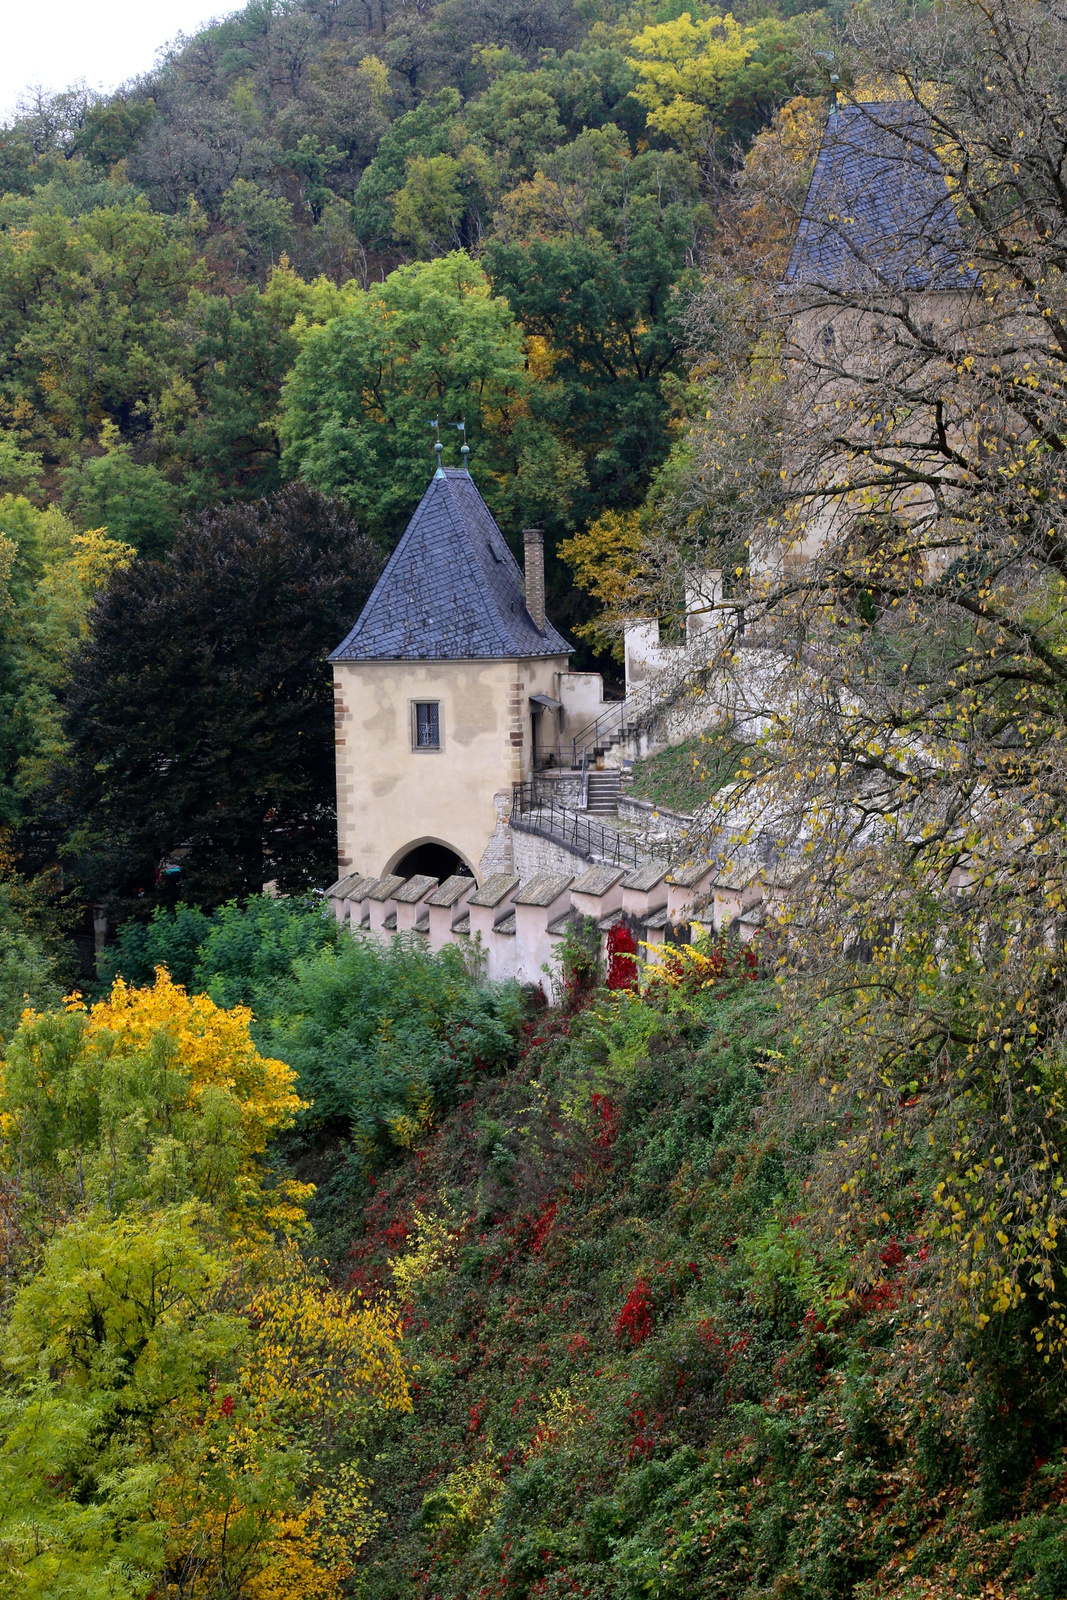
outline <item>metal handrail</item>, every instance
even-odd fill
[[[540,829],[559,842],[574,847],[578,853],[608,865],[638,867],[652,854],[670,853],[670,846],[665,843],[661,849],[654,845],[639,851],[636,841],[537,795],[533,783],[513,784],[512,819]]]
[[[610,734],[625,734],[627,702],[623,700],[611,703],[613,708],[617,707],[619,711],[604,711],[592,722],[578,732],[572,739],[573,765],[577,767],[579,748],[583,753],[590,748],[597,749],[601,725],[610,723]]]
[[[534,752],[534,771],[572,771],[572,749],[569,743],[552,745],[538,744]]]

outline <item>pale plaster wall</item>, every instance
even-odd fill
[[[343,873],[356,870],[381,877],[414,845],[433,841],[454,849],[475,873],[498,822],[494,796],[531,776],[530,694],[553,695],[567,658],[549,657],[524,661],[379,661],[334,664],[339,867]],[[432,700],[441,704],[442,748],[434,752],[413,750],[411,703]]]
[[[547,928],[569,909],[569,889],[563,892],[547,907],[520,904],[515,906],[517,932],[513,942],[516,947],[515,975],[522,984],[543,985],[548,993],[550,984],[558,996],[562,964],[557,951],[562,935],[550,935]],[[549,969],[546,980],[545,967]]]
[[[604,702],[603,681],[601,674],[596,672],[565,672],[560,674],[558,697],[563,706],[563,738],[570,742],[589,725],[601,716],[610,702]]]

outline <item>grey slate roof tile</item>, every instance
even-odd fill
[[[446,469],[436,473],[352,631],[328,659],[338,662],[384,659],[518,659],[569,654],[571,647],[549,622],[541,635],[525,607],[523,575],[473,480],[464,470]]]
[[[377,877],[357,874],[346,880],[346,886],[341,897],[346,899],[361,900],[366,898],[379,881]]]
[[[468,903],[474,906],[492,908],[500,904],[518,885],[520,880],[517,875],[505,873],[496,873],[488,876],[476,894],[471,897]]]
[[[376,902],[384,902],[392,898],[396,890],[406,881],[402,876],[393,874],[379,880],[376,887],[369,892],[367,898]]]
[[[738,891],[744,889],[756,878],[765,871],[759,863],[743,862],[722,871],[716,876],[714,887],[730,891]]]
[[[682,863],[671,869],[668,875],[668,883],[674,886],[689,888],[693,887],[706,877],[712,869],[712,863],[706,859],[697,859]]]
[[[912,103],[879,102],[838,107],[830,113],[785,279],[786,283],[830,290],[968,289],[979,280],[965,260],[963,237],[922,111]]]
[[[427,899],[427,905],[437,907],[452,907],[469,891],[475,887],[475,880],[468,874],[455,874],[446,879]]]
[[[649,892],[663,881],[667,873],[666,866],[661,863],[645,863],[623,879],[623,888],[640,892]]]
[[[549,874],[542,874],[530,880],[522,886],[515,898],[515,904],[548,907],[563,893],[568,889],[573,880],[571,875]]]
[[[412,904],[416,903],[422,899],[433,889],[438,887],[439,881],[436,877],[425,875],[416,875],[409,879],[403,887],[396,890],[392,896],[397,903]]]
[[[360,874],[349,874],[336,881],[324,891],[326,898],[343,898],[348,886],[359,880]]]
[[[584,873],[571,884],[571,892],[595,896],[601,896],[615,886],[624,875],[624,870],[605,866],[594,866]]]

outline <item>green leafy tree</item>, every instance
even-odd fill
[[[501,1068],[513,1053],[520,1016],[520,998],[517,986],[487,986],[476,981],[458,950],[449,947],[435,958],[412,950],[397,940],[385,952],[365,939],[345,937],[332,946],[294,961],[291,977],[273,990],[272,1022],[265,1030],[265,1047],[282,1054],[296,1069],[302,1093],[314,1102],[314,1121],[349,1128],[362,1149],[378,1158],[391,1149],[413,1147],[438,1110],[453,1103],[464,1081],[474,1072]]]
[[[60,995],[54,963],[38,940],[34,938],[13,904],[9,887],[0,884],[0,1053],[15,1032],[24,1008],[58,1004]]]
[[[221,198],[220,215],[253,271],[258,272],[274,262],[293,242],[293,207],[283,198],[271,195],[251,180],[238,178]]]
[[[58,211],[36,217],[24,232],[0,231],[0,355],[12,376],[16,394],[37,414],[41,428],[77,439],[92,435],[106,417],[125,430],[140,407],[149,413],[182,371],[186,343],[184,313],[188,292],[203,274],[180,225],[153,213],[143,199],[131,204],[103,206],[73,221]]]
[[[688,11],[678,18],[646,28],[631,41],[629,63],[639,79],[632,93],[646,109],[649,127],[683,149],[708,149],[716,140],[734,137],[769,122],[775,107],[797,93],[801,75],[797,61],[798,41],[794,30],[772,17],[744,27],[729,12],[695,20]]]
[[[45,513],[33,512],[32,529],[42,570],[20,599],[11,619],[10,649],[14,673],[10,728],[15,741],[9,771],[20,819],[25,823],[34,817],[36,797],[47,789],[55,767],[64,758],[65,746],[59,707],[71,655],[88,633],[88,614],[93,599],[114,571],[134,558],[133,548],[108,538],[98,530],[80,536],[55,507]],[[4,503],[0,501],[0,525],[12,526],[13,518],[4,516]]]
[[[182,896],[202,905],[256,892],[271,878],[288,890],[326,882],[335,864],[332,686],[325,658],[357,616],[378,571],[379,553],[358,531],[348,511],[295,484],[268,501],[224,507],[188,522],[163,562],[136,562],[114,576],[94,609],[91,634],[72,664],[65,719],[72,750],[68,802],[82,823],[70,846],[97,894],[167,899],[178,884],[156,881],[161,864],[178,850]]]
[[[289,1226],[307,1193],[300,1184],[265,1185],[263,1156],[269,1137],[290,1124],[301,1105],[291,1068],[257,1053],[249,1032],[249,1012],[219,1008],[205,995],[189,996],[161,970],[150,988],[130,989],[121,981],[89,1010],[72,1002],[65,1010],[28,1015],[7,1050],[0,1096],[0,1166],[12,1181],[12,1202],[23,1244],[51,1231],[66,1217],[85,1207],[115,1216],[140,1207],[169,1207],[194,1201],[212,1208],[217,1225],[261,1237],[266,1229]]]
[[[155,465],[135,462],[130,445],[120,442],[116,425],[106,422],[101,431],[105,454],[84,460],[80,465],[64,472],[64,506],[85,528],[103,528],[112,539],[131,547],[146,558],[160,557],[171,545],[179,524],[185,496],[183,489],[168,480]]]
[[[505,300],[493,296],[481,268],[460,251],[432,262],[398,269],[384,283],[356,296],[342,315],[309,332],[285,389],[281,431],[285,444],[283,470],[345,500],[357,512],[363,525],[386,544],[393,543],[426,485],[433,458],[428,419],[466,419],[470,441],[480,463],[490,468],[507,458],[509,422],[527,388],[521,332]]]
[[[116,942],[102,953],[98,968],[99,978],[106,988],[119,975],[132,984],[151,983],[156,967],[164,965],[176,981],[197,992],[207,992],[219,1005],[247,1004],[266,1018],[274,1009],[274,987],[289,978],[294,961],[336,943],[341,934],[340,926],[320,901],[261,894],[240,902],[230,901],[209,913],[179,902],[174,908],[157,907],[148,922],[129,920],[120,926]]]
[[[405,184],[394,198],[394,234],[399,241],[412,244],[422,254],[432,256],[473,244],[480,238],[488,205],[486,198],[493,189],[492,173],[488,161],[478,148],[469,144],[455,157],[447,155],[409,157]]]
[[[471,137],[486,147],[504,173],[512,179],[531,176],[539,161],[564,140],[565,130],[559,119],[559,108],[551,92],[552,81],[548,74],[508,71],[495,77],[486,92],[468,108],[467,122]]]
[[[174,436],[173,451],[183,462],[189,491],[195,503],[210,504],[218,499],[250,499],[279,488],[281,445],[276,428],[283,381],[299,355],[300,343],[292,326],[299,316],[305,322],[323,319],[317,303],[324,298],[323,285],[306,285],[291,268],[279,267],[271,272],[264,290],[253,287],[232,296],[193,296],[190,315],[198,331],[193,351],[193,365],[200,406],[190,421]]]
[[[127,156],[146,128],[158,115],[154,100],[129,100],[117,95],[112,98],[89,107],[74,140],[76,147],[93,167],[109,168]]]
[[[503,293],[528,333],[541,337],[548,348],[546,381],[533,387],[530,399],[531,412],[553,429],[583,460],[589,488],[575,499],[581,521],[608,505],[637,501],[670,447],[669,406],[664,391],[665,379],[681,374],[683,342],[681,316],[690,240],[689,219],[683,206],[670,206],[660,218],[650,201],[639,200],[631,207],[626,251],[595,238],[532,239],[520,243],[489,242],[485,265],[494,287]]]
[[[23,450],[10,432],[0,432],[0,489],[5,493],[23,493],[36,487],[42,474],[42,462],[39,453]]]
[[[57,703],[71,653],[84,634],[89,602],[115,565],[133,556],[132,550],[95,532],[79,537],[68,519],[54,506],[43,512],[22,495],[0,497],[0,748],[0,820],[16,828],[32,817],[35,797],[46,785],[53,765],[65,749]]]
[[[452,154],[453,131],[461,110],[461,99],[454,89],[445,89],[432,100],[425,100],[395,121],[382,139],[377,152],[363,174],[354,198],[353,213],[358,231],[368,247],[391,240],[393,224],[393,198],[405,186],[409,160]]]
[[[0,1348],[0,1573],[13,1594],[138,1600],[148,1591],[196,1594],[204,1568],[232,1600],[269,1593],[279,1600],[335,1600],[372,1523],[352,1458],[369,1423],[388,1410],[410,1410],[394,1314],[332,1287],[270,1234],[300,1232],[308,1185],[269,1179],[264,1147],[299,1107],[288,1067],[259,1055],[249,1035],[249,1012],[221,1010],[204,996],[189,997],[162,972],[151,989],[129,990],[121,982],[95,1007],[27,1017],[9,1049],[4,1075],[0,1152],[4,1183],[6,1271],[30,1265],[9,1305]]]

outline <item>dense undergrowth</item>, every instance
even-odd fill
[[[871,1214],[867,1237],[846,1249],[826,1236],[825,1201],[814,1175],[836,1127],[810,1123],[806,1061],[782,1037],[773,984],[720,980],[707,990],[595,999],[584,1013],[534,1019],[517,1069],[478,1087],[382,1184],[351,1251],[354,1282],[390,1286],[404,1297],[415,1411],[380,1437],[373,1469],[377,1504],[387,1520],[365,1568],[365,1592],[379,1600],[419,1596],[739,1596],[1013,1595],[1055,1600],[1067,1592],[1067,1516],[1062,1391],[1034,1358],[1023,1315],[973,1336],[932,1340],[921,1313],[927,1250],[917,1239],[919,1216]]]
[[[125,931],[102,977],[147,984],[161,963],[212,995],[196,1007],[251,1003],[255,1014],[219,1012],[215,1030],[246,1029],[306,1104],[280,1124],[257,1184],[308,1203],[304,1256],[330,1262],[334,1293],[401,1314],[401,1361],[413,1409],[380,1405],[343,1444],[319,1441],[309,1413],[299,1448],[319,1465],[286,1491],[335,1591],[381,1600],[580,1596],[603,1600],[710,1595],[732,1597],[1060,1600],[1067,1591],[1067,1458],[1061,1366],[1044,1358],[1033,1337],[1047,1311],[1031,1293],[1000,1314],[938,1316],[954,1246],[931,1205],[953,1152],[934,1139],[912,1141],[889,1182],[869,1176],[858,1207],[838,1214],[839,1157],[862,1123],[862,1110],[829,1089],[776,984],[752,954],[715,946],[678,951],[640,993],[597,987],[587,961],[575,962],[561,1009],[513,986],[481,985],[460,960],[354,940],[310,902],[259,899],[205,916],[184,910]],[[180,1075],[167,1079],[169,1134],[134,1056],[127,1077],[100,1076],[98,1121],[82,1116],[86,1074],[70,1076],[74,1111],[38,1190],[83,1215],[71,1184],[87,1181],[99,1198],[116,1130],[133,1188],[114,1220],[98,1197],[75,1227],[122,1228],[158,1202],[154,1129],[187,1145],[194,1177],[201,1157],[200,1109],[183,1109]],[[78,1014],[24,1028],[9,1056],[5,1093],[9,1188],[28,1217],[15,1157],[17,1118],[55,1119],[60,1100],[28,1068],[35,1039],[80,1039]],[[319,1510],[340,1463],[359,1477],[352,1538],[339,1565],[336,1526]],[[134,1001],[162,1036],[187,1005],[163,976]],[[285,1526],[268,1507],[270,1571],[285,1561]],[[53,1476],[38,1491],[70,1521],[63,1483]],[[28,1232],[20,1303],[38,1293]],[[86,1468],[90,1504],[110,1505],[103,1477]],[[116,1003],[93,1013],[104,1053]],[[310,1567],[283,1592],[315,1594]],[[236,1370],[225,1380],[238,1408],[245,1380]],[[8,1393],[19,1392],[8,1341]],[[242,1579],[233,1595],[260,1595]]]

